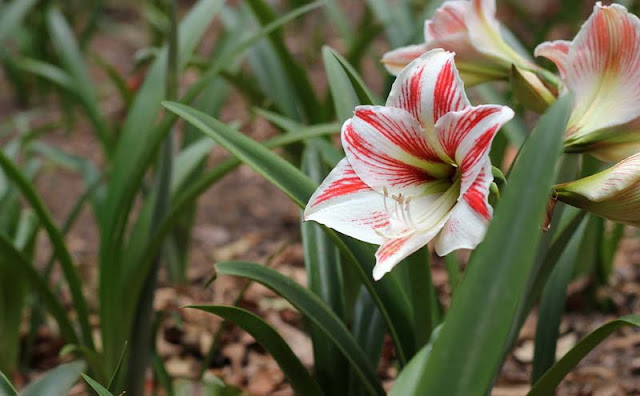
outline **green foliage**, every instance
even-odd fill
[[[7,139],[0,156],[0,372],[0,394],[18,395],[9,379],[17,367],[20,324],[31,311],[30,339],[50,314],[66,343],[60,354],[84,359],[54,368],[18,394],[65,394],[81,376],[96,394],[142,393],[147,368],[151,366],[155,383],[169,394],[190,394],[193,383],[174,382],[152,344],[162,318],[156,318],[152,303],[159,272],[164,265],[171,283],[186,283],[191,235],[200,195],[242,163],[252,167],[302,208],[330,170],[345,154],[331,142],[357,105],[380,105],[385,92],[375,92],[367,86],[372,68],[361,67],[369,57],[378,63],[377,33],[382,31],[393,48],[422,41],[423,20],[443,2],[368,0],[362,4],[362,13],[354,23],[350,8],[335,0],[289,2],[300,7],[284,11],[263,0],[249,0],[237,6],[220,0],[200,0],[191,5],[179,24],[173,0],[146,2],[141,11],[151,30],[141,87],[130,87],[123,73],[99,55],[92,56],[122,98],[123,113],[115,117],[106,110],[86,52],[92,35],[103,26],[104,1],[56,1],[14,0],[0,4],[0,62],[8,79],[25,101],[34,86],[56,94],[64,118]],[[240,307],[215,305],[190,306],[228,319],[251,334],[277,361],[297,394],[385,394],[376,371],[388,333],[400,374],[390,394],[487,395],[527,315],[541,296],[536,338],[531,395],[549,395],[580,359],[620,326],[640,326],[638,316],[623,317],[596,329],[554,365],[556,342],[568,284],[577,270],[592,274],[600,285],[607,283],[624,228],[559,205],[554,215],[546,211],[554,183],[593,173],[602,166],[597,160],[558,155],[570,110],[569,98],[558,99],[529,133],[523,110],[496,137],[490,154],[495,167],[491,202],[496,212],[483,243],[472,254],[465,266],[454,252],[444,258],[452,301],[446,310],[434,285],[430,265],[438,265],[425,246],[377,283],[372,280],[375,248],[312,222],[301,222],[301,235],[308,280],[306,288],[268,267],[246,262],[216,263],[217,273],[242,277],[269,287],[300,311],[313,344],[314,366],[311,372],[299,361],[283,337],[260,317]],[[100,237],[98,304],[101,348],[95,347],[84,283],[65,237],[86,205],[91,207]],[[40,162],[66,169],[84,180],[84,188],[59,226],[34,185]],[[78,157],[41,140],[40,136],[72,119],[77,112],[86,120],[102,150],[101,159]],[[281,134],[259,144],[235,127],[245,121],[220,122],[227,97],[234,89],[257,116],[267,119]],[[484,103],[513,104],[513,87],[488,84],[474,88],[469,96]],[[41,228],[53,250],[44,269],[40,268],[35,243]],[[213,394],[239,394],[240,390],[203,379],[202,388]],[[219,145],[234,156],[208,168],[206,158]],[[324,23],[284,27],[288,23],[313,11]],[[201,41],[217,17],[216,41],[205,54]],[[324,37],[338,34],[331,47],[315,45],[314,37]],[[531,26],[531,33],[539,39],[549,32],[550,26]],[[545,214],[553,220],[546,235],[539,231]],[[314,66],[324,65],[327,93]],[[52,274],[59,264],[63,279],[54,285]],[[307,36],[302,49],[294,36],[303,31]],[[518,151],[514,165],[507,171],[513,149]],[[387,86],[393,79],[378,66]],[[516,14],[523,12],[514,2],[508,2]],[[5,138],[5,126],[0,124],[0,137]],[[576,21],[575,15],[556,17]],[[73,304],[74,316],[65,311]],[[271,150],[284,147],[282,155]]]
[[[546,207],[546,198],[554,180],[555,164],[561,149],[561,137],[568,119],[569,98],[561,99],[542,117],[524,146],[511,173],[510,181],[498,206],[484,242],[473,252],[466,274],[455,295],[440,334],[427,358],[421,360],[421,375],[416,382],[410,382],[401,388],[394,387],[392,395],[427,394],[442,392],[452,395],[483,395],[488,390],[493,377],[499,368],[510,330],[518,308],[517,302],[524,298],[529,273],[534,263],[536,242],[540,237],[539,227]],[[469,329],[473,329],[473,337],[468,336]]]
[[[305,395],[321,395],[323,394],[318,385],[281,336],[270,325],[254,314],[241,308],[226,306],[191,306],[187,308],[199,309],[222,317],[231,321],[241,327],[255,338],[255,340],[265,347],[278,363],[289,380],[296,394]]]

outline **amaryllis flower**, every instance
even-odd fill
[[[573,41],[556,41],[543,43],[536,48],[535,55],[547,57],[556,64],[566,89],[575,94],[575,104],[569,121],[565,142],[566,152],[590,152],[601,159],[616,161],[640,151],[640,20],[620,5],[602,6],[599,1],[595,6],[592,14],[582,27]]]
[[[422,54],[434,48],[442,48],[456,53],[456,64],[464,81],[469,85],[491,80],[508,78],[512,63],[519,67],[536,68],[533,64],[525,59],[506,43],[500,34],[501,26],[495,15],[496,11],[495,0],[448,0],[434,12],[432,19],[425,21],[424,30],[425,43],[400,48],[390,51],[383,56],[382,61],[390,73],[396,75],[410,62]]]
[[[492,140],[500,127],[513,117],[513,111],[507,107],[496,105],[470,106],[455,65],[453,53],[435,48],[412,62],[401,72],[393,85],[385,106],[358,106],[353,115],[342,127],[342,143],[347,155],[328,176],[311,198],[305,210],[305,220],[313,220],[359,240],[381,245],[376,254],[377,262],[372,276],[377,280],[392,269],[397,263],[435,238],[435,251],[442,256],[458,248],[474,248],[483,238],[493,211],[487,200],[490,185],[493,179],[488,154]]]
[[[640,226],[640,152],[618,163],[609,169],[585,178],[556,186],[556,191],[558,195],[558,199],[571,205],[587,210],[605,218],[618,222],[635,226]]]

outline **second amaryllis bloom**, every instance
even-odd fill
[[[536,48],[535,55],[545,57],[556,63],[566,90],[575,93],[575,103],[566,132],[565,147],[567,152],[589,152],[603,160],[618,161],[640,151],[640,19],[626,10],[623,6],[616,4],[605,6],[597,2],[592,13],[572,42],[562,40],[543,43]]]
[[[399,48],[386,53],[382,58],[382,62],[390,73],[396,75],[410,62],[422,54],[434,48],[442,48],[456,53],[456,64],[464,81],[468,86],[490,80],[505,79],[509,76],[512,64],[524,69],[536,69],[535,65],[516,52],[502,37],[500,31],[504,30],[496,17],[496,7],[495,0],[448,0],[434,12],[432,19],[425,21],[424,30],[425,43]]]
[[[377,281],[399,262],[435,238],[435,251],[441,256],[460,248],[474,248],[483,238],[493,211],[488,201],[489,188],[493,178],[488,154],[491,143],[499,128],[513,117],[513,111],[508,107],[496,105],[470,106],[454,63],[454,54],[438,49],[428,52],[412,62],[399,74],[391,90],[385,106],[358,106],[353,115],[342,127],[342,143],[347,155],[328,176],[311,198],[305,210],[305,220],[313,220],[360,240],[379,245],[373,276]]]
[[[555,187],[559,200],[569,204],[589,211],[595,214],[613,221],[634,226],[640,227],[640,152],[618,163],[606,170],[585,178],[559,185]]]

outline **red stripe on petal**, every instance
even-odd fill
[[[390,224],[389,218],[389,214],[385,212],[377,211],[372,213],[370,217],[356,220],[357,224],[371,227],[375,229],[384,228],[388,227]]]
[[[372,173],[388,179],[393,187],[404,187],[421,184],[434,180],[431,176],[423,170],[407,164],[384,153],[376,150],[363,136],[355,132],[352,125],[348,124],[343,131],[343,140],[347,145],[344,147],[361,162],[368,166],[368,170]]]
[[[466,104],[462,99],[459,88],[461,88],[456,80],[455,66],[454,65],[453,59],[449,59],[439,73],[435,85],[434,93],[433,116],[434,122],[448,112],[462,110]]]
[[[392,119],[386,115],[368,108],[366,109],[356,109],[355,116],[360,118],[364,121],[369,124],[391,142],[401,148],[408,153],[418,158],[430,161],[434,161],[441,162],[436,153],[429,147],[426,138],[421,130],[405,130],[406,126]]]
[[[442,146],[447,154],[452,158],[454,158],[457,148],[474,127],[485,118],[501,111],[500,107],[479,107],[462,115],[458,122],[452,123],[449,127],[450,129],[440,134],[440,138]]]
[[[414,72],[408,80],[403,83],[400,94],[399,107],[410,113],[416,120],[420,120],[421,85],[421,81],[424,71],[424,67],[421,67]]]
[[[353,169],[347,169],[344,173],[342,178],[337,180],[328,186],[316,199],[310,206],[316,206],[323,202],[340,196],[352,194],[361,191],[370,189],[359,177],[358,177]]]
[[[495,124],[484,132],[479,138],[475,140],[473,147],[468,151],[463,161],[461,166],[461,170],[463,174],[469,169],[476,164],[481,157],[487,152],[499,126],[499,124]]]
[[[407,237],[399,238],[395,239],[381,246],[376,255],[377,260],[378,264],[388,259],[398,252],[411,236],[405,236]]]
[[[472,209],[486,219],[490,220],[491,216],[489,208],[487,201],[486,190],[484,190],[485,179],[486,175],[482,171],[478,176],[477,180],[474,183],[467,191],[464,195],[465,201],[470,205]]]

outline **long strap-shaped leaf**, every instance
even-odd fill
[[[574,233],[555,266],[546,283],[541,296],[539,309],[538,320],[536,325],[534,357],[532,367],[532,383],[534,383],[554,364],[561,321],[564,311],[568,285],[574,274],[580,246],[583,240],[583,234],[586,223],[582,222]]]
[[[77,269],[74,265],[70,254],[66,247],[63,237],[59,230],[55,225],[47,209],[31,183],[8,157],[0,150],[0,166],[3,170],[8,178],[13,181],[20,190],[25,198],[31,205],[33,209],[47,233],[59,260],[70,291],[73,303],[76,309],[82,332],[82,337],[84,344],[92,348],[94,347],[88,316],[88,307],[82,291],[81,280]]]
[[[542,376],[529,392],[527,396],[544,396],[553,394],[554,390],[566,375],[592,350],[607,337],[619,328],[627,326],[640,326],[640,315],[635,314],[622,317],[618,319],[611,321],[595,330],[579,342]]]
[[[98,382],[87,375],[86,374],[82,374],[83,379],[87,382],[96,393],[100,396],[114,396],[111,392],[100,384]]]
[[[133,325],[131,315],[122,315],[123,307],[130,309],[133,301],[125,291],[124,267],[126,263],[121,260],[125,230],[133,199],[139,188],[139,182],[149,165],[148,159],[153,157],[165,135],[164,132],[159,140],[153,140],[157,135],[155,125],[156,118],[161,109],[159,102],[167,95],[164,84],[169,55],[167,45],[147,72],[145,80],[133,101],[123,125],[113,155],[110,181],[104,206],[103,216],[99,217],[100,226],[100,278],[99,282],[100,314],[104,352],[105,366],[108,371],[114,369],[123,342],[131,337],[129,333]],[[199,0],[181,21],[178,34],[179,68],[184,67],[214,17],[223,8],[224,0]],[[139,289],[143,283],[139,283],[134,286]]]
[[[307,285],[309,290],[319,296],[344,323],[348,323],[342,270],[339,251],[322,229],[320,225],[310,222],[301,222],[301,231],[303,243],[305,267],[307,271]],[[308,330],[312,340],[314,359],[314,374],[326,394],[338,394],[344,391],[348,385],[348,363],[344,356],[322,332],[311,325]],[[303,161],[303,170],[319,184],[326,176],[324,165],[317,150],[312,146],[308,145],[304,150]]]
[[[307,370],[282,337],[275,329],[262,319],[256,315],[244,309],[231,306],[205,305],[193,305],[186,308],[193,308],[208,312],[221,317],[232,322],[246,331],[254,337],[258,343],[264,347],[274,358],[283,372],[290,382],[294,392],[298,395],[307,395],[314,396],[323,394],[318,384],[311,376]]]
[[[422,363],[422,375],[414,382],[405,382],[403,387],[393,387],[392,395],[435,395],[462,396],[485,395],[495,373],[501,366],[504,348],[517,313],[518,303],[523,299],[534,260],[541,225],[555,173],[555,164],[561,149],[561,139],[568,119],[570,100],[566,97],[559,100],[541,119],[524,146],[513,168],[509,183],[499,204],[484,241],[474,252],[470,260],[467,272],[455,295],[439,336],[433,345],[432,351]]]
[[[49,396],[67,395],[70,389],[77,381],[86,367],[85,363],[81,361],[74,361],[59,366],[46,372],[44,375],[23,389],[20,393],[21,396],[41,396],[45,395]]]
[[[258,264],[247,262],[233,261],[215,264],[217,273],[248,278],[260,283],[276,292],[288,301],[316,326],[323,331],[328,339],[332,340],[350,362],[355,371],[362,380],[363,385],[368,388],[370,394],[384,395],[385,393],[378,379],[375,371],[364,352],[355,341],[349,331],[343,323],[319,297],[289,278],[271,269]]]
[[[0,395],[7,396],[18,396],[18,392],[17,391],[13,385],[9,380],[4,373],[0,372]]]
[[[212,185],[243,163],[235,158],[230,158],[218,164],[215,168],[208,171],[184,191],[171,198],[174,203],[169,212],[160,224],[145,248],[144,256],[137,264],[129,279],[129,285],[135,285],[142,281],[146,275],[151,261],[157,253],[166,237],[185,210],[205,191]],[[277,136],[263,143],[266,148],[275,148],[302,141],[307,139],[335,133],[339,130],[339,126],[334,124],[323,124],[317,126],[305,128],[297,132]],[[133,295],[134,300],[137,295]]]
[[[26,280],[30,283],[31,287],[40,297],[43,303],[56,321],[60,329],[60,331],[66,342],[73,343],[79,342],[73,326],[69,320],[66,310],[51,291],[48,284],[28,260],[24,256],[21,252],[17,250],[7,238],[2,234],[0,234],[0,253],[3,257],[11,262],[18,267],[18,271],[23,271]]]
[[[292,165],[255,141],[215,119],[203,113],[181,104],[164,102],[166,107],[214,139],[239,159],[261,174],[284,192],[300,207],[304,207],[317,186],[311,180]],[[328,229],[333,241],[340,248],[347,263],[352,265],[371,294],[384,318],[395,345],[399,359],[403,364],[411,354],[404,352],[412,350],[413,338],[405,329],[410,329],[411,317],[405,293],[393,276],[387,276],[377,282],[372,282],[373,255],[358,242],[349,238],[342,239]],[[369,260],[361,259],[366,254]]]

